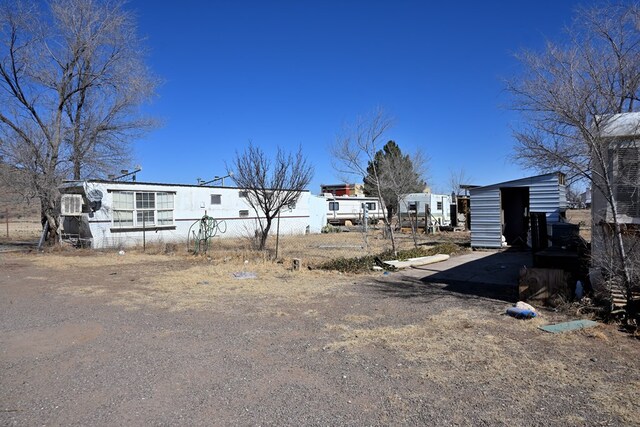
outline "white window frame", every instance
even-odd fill
[[[113,212],[112,227],[117,229],[132,228],[143,228],[175,226],[175,220],[174,214],[175,208],[175,193],[171,192],[155,191],[137,191],[117,190],[112,192],[113,202],[112,210]],[[124,221],[119,219],[125,217]]]

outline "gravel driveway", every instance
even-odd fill
[[[35,255],[1,255],[0,270],[0,425],[533,425],[639,425],[640,344],[608,326],[561,336],[542,333],[531,323],[501,316],[506,302],[452,291],[400,275],[352,276],[314,272],[268,271],[256,263],[243,266],[258,272],[258,280],[233,280],[222,267],[202,266],[189,260],[148,257],[126,264],[107,259],[104,264],[80,269],[82,257],[58,256],[51,265]],[[545,313],[545,321],[565,319],[556,313]],[[224,285],[218,285],[215,276],[224,277]],[[199,274],[210,279],[196,280]]]

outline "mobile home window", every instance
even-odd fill
[[[240,190],[242,191],[239,191],[239,197],[242,198],[247,198],[248,196],[248,191],[244,190]]]
[[[240,210],[239,212],[239,216],[242,217],[248,217],[249,215],[249,211],[247,210]]]
[[[624,143],[610,151],[609,155],[613,158],[614,184],[618,210],[622,214],[632,217],[640,217],[640,149],[634,141],[630,143]]]
[[[173,225],[174,219],[174,194],[167,192],[143,192],[121,191],[113,191],[113,226],[117,228],[136,227],[164,226]]]
[[[332,211],[339,211],[339,202],[329,202],[329,210]]]
[[[211,205],[220,205],[221,203],[221,195],[219,194],[212,194],[211,197]]]
[[[438,201],[437,204],[437,210],[441,211],[443,209],[443,205],[442,201]]]
[[[368,202],[367,204],[366,202],[366,207],[369,211],[376,210],[376,203],[374,202]]]

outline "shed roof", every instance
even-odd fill
[[[473,194],[479,191],[492,189],[504,187],[523,187],[530,186],[538,182],[543,181],[550,178],[557,177],[559,181],[561,176],[564,180],[565,174],[558,171],[529,177],[499,183],[476,187],[474,188],[470,188],[470,192]]]

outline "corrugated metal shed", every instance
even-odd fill
[[[528,193],[528,200],[516,200],[525,206],[528,212],[537,212],[546,214],[548,225],[559,222],[561,213],[567,208],[566,196],[565,175],[559,172],[546,174],[470,189],[471,207],[471,247],[502,248],[502,237],[504,233],[505,221],[505,212],[515,207],[506,205],[512,202],[508,198],[504,197],[505,189],[523,189],[519,192],[524,199]]]

